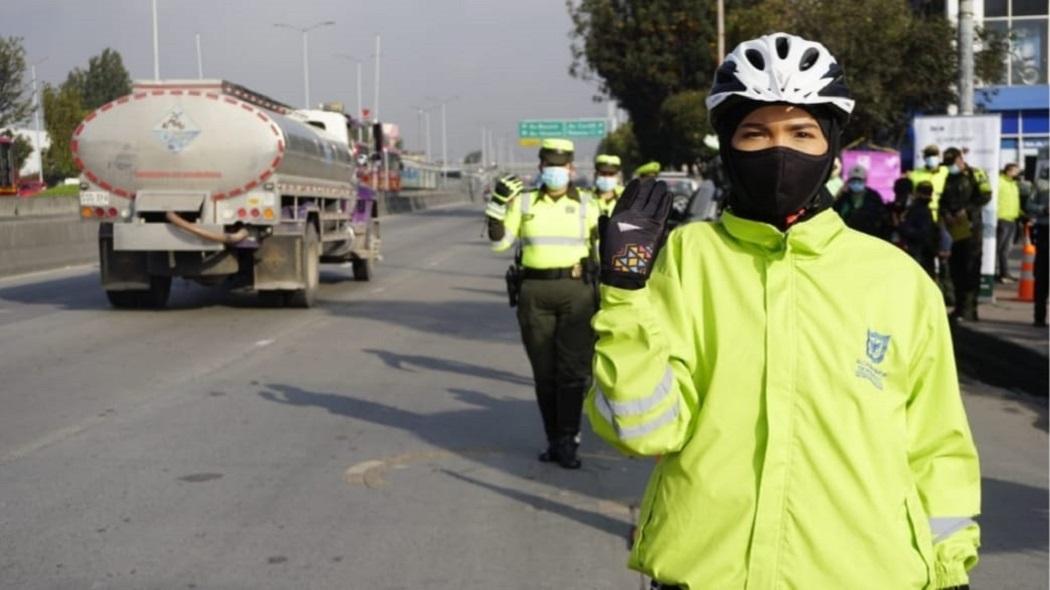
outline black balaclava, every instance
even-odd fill
[[[842,123],[829,108],[819,105],[796,105],[788,103],[769,103],[744,99],[727,107],[727,111],[719,116],[716,131],[719,137],[721,157],[732,188],[726,202],[730,210],[736,216],[772,224],[783,230],[798,222],[803,221],[830,207],[834,199],[824,187],[828,179],[838,152]],[[732,147],[732,139],[737,127],[750,112],[759,108],[778,104],[786,104],[803,109],[815,118],[828,143],[828,149],[824,154],[813,156],[786,147],[777,147],[751,152],[740,151]]]

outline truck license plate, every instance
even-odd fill
[[[80,198],[81,204],[87,206],[104,206],[109,205],[109,193],[100,191],[86,191],[81,193]]]

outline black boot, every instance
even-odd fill
[[[558,462],[557,446],[552,441],[548,446],[548,447],[545,451],[539,454],[538,458],[540,462],[548,463],[553,462]]]
[[[555,455],[559,466],[565,469],[578,469],[583,465],[577,456],[577,445],[572,437],[564,437],[558,442]]]

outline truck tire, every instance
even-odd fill
[[[354,258],[352,261],[352,268],[353,276],[355,281],[369,281],[372,279],[374,270],[374,260],[371,256],[367,258]]]
[[[107,290],[106,295],[111,305],[116,308],[127,309],[162,309],[166,306],[170,293],[172,278],[168,276],[150,276],[150,288],[143,290]]]
[[[309,308],[314,304],[319,283],[319,270],[321,250],[321,246],[316,228],[312,223],[308,223],[302,239],[302,245],[300,252],[302,257],[301,262],[303,289],[286,292],[285,303],[287,307]]]

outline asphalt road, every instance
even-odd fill
[[[372,283],[355,283],[348,268],[326,267],[317,309],[265,309],[254,298],[177,282],[169,311],[115,311],[108,307],[92,267],[0,279],[0,589],[432,589],[639,588],[639,577],[624,568],[631,504],[640,496],[650,464],[620,457],[591,436],[584,438],[584,470],[570,473],[534,460],[542,442],[527,363],[503,291],[502,273],[508,261],[488,254],[477,207],[461,206],[385,219],[384,261]],[[967,378],[966,401],[982,455],[985,484],[984,549],[973,588],[1047,588],[1047,407],[1041,402]]]

